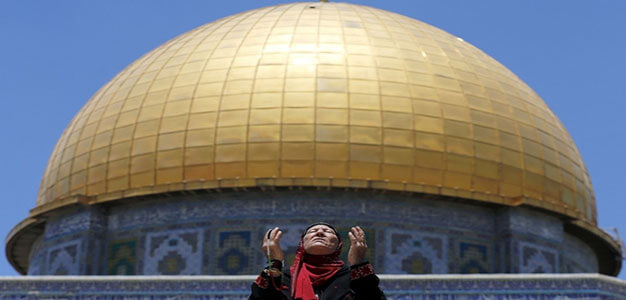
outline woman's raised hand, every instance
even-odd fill
[[[367,249],[367,246],[365,238],[365,234],[363,230],[359,226],[351,227],[351,231],[348,233],[351,243],[348,255],[348,261],[350,265],[355,265],[364,262]]]
[[[262,245],[262,249],[263,253],[267,255],[269,249],[270,259],[275,259],[283,262],[284,256],[283,252],[280,246],[280,240],[282,236],[283,232],[278,229],[280,228],[276,227],[275,228],[268,230],[264,237]]]

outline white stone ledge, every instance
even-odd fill
[[[455,281],[459,280],[478,281],[492,280],[500,281],[505,280],[516,281],[539,280],[562,280],[593,279],[620,285],[626,285],[626,281],[610,276],[594,273],[574,273],[572,274],[439,274],[417,275],[395,274],[379,274],[380,281]],[[0,281],[69,281],[126,281],[128,282],[141,281],[225,281],[229,282],[236,281],[254,281],[258,275],[183,275],[161,276],[146,276],[142,275],[124,276],[75,276],[71,275],[67,276],[51,276],[0,276]]]

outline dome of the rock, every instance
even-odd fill
[[[254,223],[264,222],[271,216],[281,216],[286,227],[321,217],[314,214],[299,216],[278,209],[262,210],[270,194],[274,202],[325,207],[338,213],[346,206],[362,204],[362,216],[321,215],[337,222],[360,221],[380,243],[371,258],[388,273],[535,272],[531,264],[512,266],[497,259],[517,255],[516,261],[536,261],[545,272],[596,272],[617,274],[616,243],[597,227],[595,198],[588,173],[571,136],[543,100],[511,71],[464,40],[419,21],[384,10],[352,4],[311,2],[273,6],[240,13],[202,26],[181,35],[141,57],[103,86],[79,111],[59,139],[43,176],[37,201],[29,217],[15,228],[7,240],[7,255],[18,271],[39,274],[59,273],[50,252],[71,240],[59,240],[54,230],[79,217],[104,221],[103,238],[92,238],[100,246],[81,246],[78,256],[95,251],[106,253],[104,262],[81,261],[70,274],[178,274],[249,274],[253,270],[220,263],[229,255],[228,241],[246,246],[238,250],[239,263],[257,261]],[[177,248],[171,244],[159,244],[156,232],[168,232],[164,237],[207,250],[190,250],[180,257],[201,261],[195,266],[189,263],[170,269],[160,267],[169,254],[157,255],[157,250]],[[131,212],[147,214],[156,207],[166,207],[192,219],[175,232],[168,217],[141,220],[125,215]],[[458,225],[476,234],[464,242],[451,231],[457,225],[437,223],[434,216],[452,216],[459,219],[485,218],[485,224]],[[407,220],[422,221],[426,214],[441,232],[411,235],[424,230],[391,222],[404,211],[420,211],[419,217],[406,213]],[[115,256],[125,240],[134,240],[134,259]],[[223,217],[191,216],[208,205]],[[489,258],[477,263],[461,254],[468,249]],[[253,220],[243,225],[250,232],[237,227],[236,219]],[[392,255],[413,244],[405,257]],[[132,226],[143,228],[143,235],[129,233]],[[573,251],[573,258],[568,261],[564,244]],[[438,260],[424,254],[439,249]],[[192,228],[206,228],[191,239]],[[242,208],[223,214],[231,206]],[[197,223],[208,218],[211,225]],[[543,233],[532,232],[537,225]]]

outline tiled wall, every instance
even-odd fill
[[[259,249],[262,237],[269,227],[279,226],[284,232],[282,243],[288,262],[292,261],[302,230],[311,222],[324,221],[334,224],[345,241],[350,227],[359,224],[366,232],[369,247],[368,258],[380,274],[509,273],[598,272],[595,258],[573,259],[568,258],[594,255],[586,245],[563,232],[561,220],[524,208],[497,208],[472,205],[449,200],[420,198],[413,195],[331,190],[327,191],[297,191],[259,191],[210,193],[131,202],[105,208],[82,208],[68,211],[65,215],[48,221],[44,235],[32,252],[29,274],[188,275],[210,274],[221,275],[257,274],[267,261]],[[344,260],[350,244],[346,241],[344,248]]]
[[[563,264],[562,272],[571,273],[594,273],[598,268],[598,261],[591,248],[578,239],[570,235],[566,235],[562,249],[567,251],[567,254],[562,256]]]

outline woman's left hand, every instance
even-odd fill
[[[350,232],[348,233],[351,243],[348,255],[348,261],[350,265],[355,265],[364,262],[367,249],[367,246],[365,238],[365,234],[363,230],[358,226],[352,227]]]

